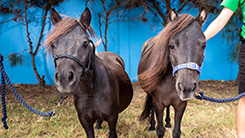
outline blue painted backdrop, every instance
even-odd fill
[[[126,22],[117,22],[110,25],[109,28],[108,50],[117,53],[123,58],[126,65],[126,70],[132,81],[137,81],[137,69],[142,45],[147,39],[156,35],[162,28],[159,24],[154,30],[148,25],[139,21],[128,21]],[[31,83],[38,84],[32,69],[31,60],[28,51],[24,53],[26,62],[22,66],[14,67],[10,67],[8,61],[6,61],[6,57],[13,52],[20,52],[29,48],[26,36],[25,27],[13,22],[0,24],[0,52],[5,58],[4,63],[5,69],[10,78],[13,83]],[[203,70],[200,79],[203,80],[209,79],[220,80],[235,80],[238,72],[238,64],[229,62],[228,59],[228,48],[221,38],[220,33],[208,41],[204,62]],[[51,85],[54,84],[53,79],[53,75],[55,70],[52,58],[46,56],[46,52],[43,46],[36,58],[37,68],[40,75],[45,75],[46,83]],[[79,18],[85,7],[84,3],[78,0],[68,0],[55,9],[63,14],[75,18]],[[30,27],[31,34],[34,44],[36,43],[41,26],[37,23],[32,23]],[[97,35],[99,36],[99,32],[98,19],[92,10],[92,25],[95,30]],[[215,16],[210,15],[203,27],[204,31]],[[12,17],[3,15],[2,15],[1,14],[0,21],[4,21]],[[45,29],[45,36],[47,36],[48,30],[53,26],[49,23]],[[101,44],[97,49],[98,52],[105,50]],[[197,15],[197,11],[192,12],[193,17]],[[137,14],[137,9],[129,14]],[[40,16],[42,14],[37,11],[36,16]]]

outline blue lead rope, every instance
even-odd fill
[[[3,123],[3,127],[6,129],[8,129],[7,122],[6,124],[7,115],[5,99],[5,80],[16,97],[27,109],[35,113],[44,117],[50,117],[55,115],[55,110],[57,106],[60,106],[67,97],[68,96],[63,97],[62,95],[58,102],[58,104],[52,111],[44,113],[35,109],[34,109],[23,100],[23,99],[17,92],[10,81],[5,71],[4,72],[4,67],[2,61],[3,63],[3,57],[0,53],[0,65],[2,86],[1,91],[2,92],[1,96],[2,100],[3,114],[3,118],[1,119]]]
[[[3,74],[1,77],[1,83],[2,81],[1,86],[1,93],[2,91],[1,95],[2,103],[3,115],[2,119],[1,119],[3,123],[3,127],[6,129],[8,129],[7,122],[6,124],[7,114],[6,108],[5,97],[5,80]],[[0,64],[1,68],[2,68],[2,61]]]
[[[238,95],[238,96],[230,98],[221,99],[217,99],[205,96],[204,96],[203,92],[198,92],[200,93],[196,93],[195,96],[196,98],[200,100],[204,100],[217,103],[221,103],[232,102],[240,99],[245,96],[245,92]]]

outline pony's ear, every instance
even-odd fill
[[[61,19],[62,21],[62,19],[58,12],[55,12],[57,11],[53,8],[52,8],[50,13],[51,19],[51,20],[53,24],[54,25],[60,21]]]
[[[207,10],[204,8],[202,8],[202,10],[200,12],[195,18],[196,21],[199,22],[200,25],[204,25],[202,24],[206,21],[207,17]]]
[[[172,21],[178,18],[178,15],[175,11],[175,9],[171,9],[168,14],[168,20],[171,21]]]
[[[80,22],[86,27],[86,29],[90,26],[91,20],[91,13],[88,7],[86,7],[80,18]]]

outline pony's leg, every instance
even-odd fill
[[[97,120],[97,125],[96,123],[95,129],[101,129],[102,128],[101,125],[103,122],[103,120],[99,120],[101,119]]]
[[[150,122],[150,126],[149,130],[151,131],[155,130],[155,124],[156,124],[154,116],[154,112],[155,112],[153,107],[152,106],[151,113]]]
[[[95,138],[94,134],[94,130],[93,125],[95,121],[87,120],[86,120],[83,118],[79,116],[79,119],[82,125],[85,130],[87,137],[88,138]]]
[[[109,138],[117,138],[116,130],[116,126],[118,117],[118,114],[114,115],[110,117],[109,117],[108,121],[109,129]]]
[[[170,106],[171,105],[167,106],[166,112],[166,116],[165,120],[166,124],[165,127],[170,128],[172,127],[170,121],[171,121],[170,116]]]
[[[154,108],[156,113],[157,123],[157,128],[156,133],[157,131],[158,138],[163,138],[163,137],[165,133],[165,129],[163,125],[163,109],[157,108],[159,107],[153,106],[156,108]]]
[[[144,120],[150,116],[148,115],[152,115],[150,117],[150,126],[149,130],[152,131],[150,130],[155,130],[155,123],[154,114],[153,99],[151,95],[147,94],[145,101],[144,109],[140,116],[140,121]]]
[[[173,138],[180,138],[181,132],[181,122],[184,112],[186,108],[187,102],[183,102],[182,104],[177,106],[178,107],[174,107],[175,111],[174,127],[172,135]]]

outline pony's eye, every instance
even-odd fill
[[[170,49],[174,49],[174,45],[173,44],[169,44]]]
[[[206,43],[203,43],[202,46],[203,49],[207,48],[206,47]]]
[[[52,50],[53,49],[55,48],[55,47],[53,43],[51,45]]]
[[[86,48],[88,45],[89,44],[88,41],[85,41],[83,44],[84,47]]]

